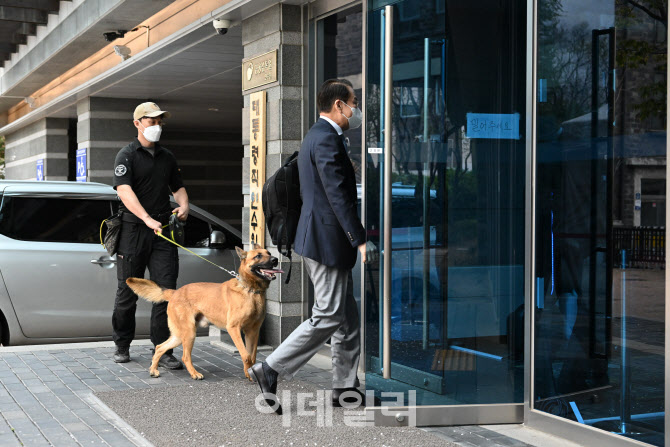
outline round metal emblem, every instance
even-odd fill
[[[118,176],[122,176],[126,174],[127,170],[126,166],[122,164],[119,165],[115,167],[115,175]]]

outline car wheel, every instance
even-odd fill
[[[8,346],[9,342],[9,330],[6,321],[1,311],[0,314],[0,346]]]

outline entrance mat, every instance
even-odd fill
[[[415,427],[375,427],[365,420],[364,411],[338,408],[332,408],[326,399],[330,394],[311,383],[300,381],[280,381],[278,395],[283,405],[283,416],[262,413],[270,410],[260,397],[258,405],[254,403],[260,391],[257,384],[244,379],[230,379],[213,382],[196,382],[192,385],[167,386],[145,389],[96,393],[97,397],[155,446],[182,446],[186,445],[211,446],[306,446],[443,446],[456,447],[457,445]]]

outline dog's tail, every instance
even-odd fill
[[[127,285],[140,297],[149,301],[156,303],[167,301],[171,298],[174,291],[172,290],[163,288],[152,281],[145,279],[131,277],[126,280]]]

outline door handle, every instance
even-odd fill
[[[106,259],[101,258],[97,260],[95,259],[90,260],[91,264],[96,264],[100,265],[107,264],[116,264],[117,262],[117,260],[112,258]]]

